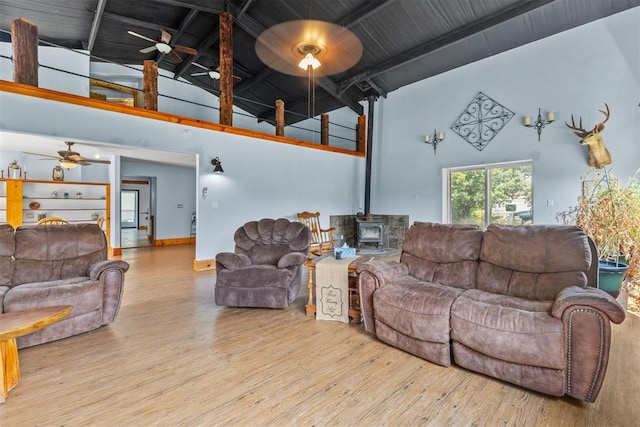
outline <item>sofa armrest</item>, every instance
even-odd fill
[[[375,334],[375,324],[373,316],[373,295],[376,289],[388,283],[397,278],[408,275],[408,267],[396,261],[382,260],[372,260],[358,265],[356,269],[359,277],[358,283],[360,296],[361,315],[365,331]]]
[[[298,266],[302,265],[306,261],[307,257],[304,253],[300,252],[292,252],[288,253],[281,257],[277,264],[277,267],[282,269],[283,268]]]
[[[562,290],[557,296],[551,310],[552,316],[561,320],[565,311],[569,308],[576,305],[591,307],[599,310],[605,314],[611,322],[618,324],[622,322],[625,318],[625,311],[615,299],[607,293],[599,289],[589,287],[585,288],[575,286],[571,286]]]
[[[122,274],[129,270],[129,265],[127,262],[119,260],[104,260],[95,263],[90,266],[88,270],[88,274],[91,280],[99,280],[100,276],[106,271],[112,269],[117,269],[122,270]]]
[[[224,253],[219,253],[216,257],[216,262],[226,269],[233,270],[239,268],[248,266],[252,264],[250,259],[247,255],[243,254],[239,254],[227,252],[222,252]]]
[[[115,319],[119,311],[123,292],[125,272],[130,268],[127,262],[119,260],[104,260],[93,264],[89,268],[89,277],[93,280],[98,280],[102,283],[103,289],[103,297],[102,324],[112,323]]]

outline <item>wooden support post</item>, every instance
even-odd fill
[[[324,113],[322,114],[321,115],[321,127],[320,144],[323,145],[328,146],[329,144],[329,115]]]
[[[15,82],[38,87],[38,30],[37,26],[22,18],[19,18],[12,21],[11,26],[11,31],[12,49],[14,73],[13,77]]]
[[[284,136],[285,115],[284,100],[278,99],[275,103],[276,109],[275,113],[276,129],[276,136]]]
[[[145,60],[144,63],[143,75],[144,105],[145,109],[156,111],[158,110],[158,64],[152,60]]]
[[[361,114],[358,118],[356,128],[356,151],[361,152],[365,152],[366,130],[366,116]]]
[[[219,15],[219,33],[220,31],[219,50],[219,66],[220,78],[219,82],[220,88],[220,114],[219,123],[223,125],[233,126],[233,16],[226,12]]]

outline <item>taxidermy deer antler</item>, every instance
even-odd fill
[[[606,111],[598,110],[605,115],[605,119],[594,127],[591,131],[586,131],[583,127],[582,122],[582,118],[580,117],[578,126],[576,126],[573,115],[571,116],[572,124],[570,125],[565,121],[565,125],[574,131],[574,134],[581,138],[580,144],[588,146],[588,164],[597,168],[600,169],[607,165],[611,164],[611,156],[605,145],[600,133],[604,128],[604,123],[610,118],[610,113],[608,105],[605,102]]]

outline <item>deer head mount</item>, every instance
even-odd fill
[[[565,125],[574,131],[574,134],[581,138],[580,144],[588,146],[588,164],[599,169],[600,169],[607,165],[611,164],[611,156],[605,145],[600,133],[604,129],[604,125],[610,116],[609,106],[605,102],[606,111],[600,110],[605,116],[604,120],[595,126],[592,130],[588,131],[583,128],[582,122],[582,118],[579,119],[579,125],[576,125],[572,114],[571,118],[572,122],[570,126],[566,121]]]

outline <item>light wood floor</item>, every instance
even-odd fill
[[[506,425],[529,426],[637,426],[640,418],[640,318],[630,315],[622,325],[614,326],[613,348],[603,391],[594,405],[567,398],[556,398],[538,394],[456,367],[442,368],[377,341],[355,325],[309,319],[304,314],[305,292],[286,310],[217,308],[213,300],[214,272],[197,273],[192,270],[193,246],[169,246],[126,251],[122,258],[132,264],[127,276],[124,302],[116,322],[97,331],[19,351],[23,378],[0,407],[1,426],[166,426],[233,425],[316,426],[335,425],[354,426],[403,425],[489,426]]]

